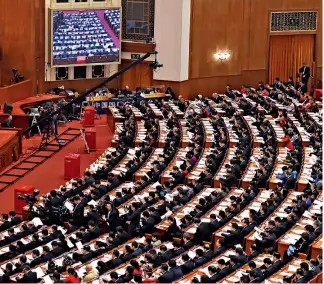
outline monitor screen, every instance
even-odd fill
[[[52,54],[52,66],[80,65],[95,64],[120,63],[120,48],[121,42],[120,38],[121,34],[120,28],[121,12],[121,8],[106,8],[108,9],[76,10],[51,10],[52,28],[51,48]]]

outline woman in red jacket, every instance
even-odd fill
[[[64,279],[64,282],[67,283],[80,283],[80,280],[76,272],[73,268],[69,268],[68,270],[68,274],[69,274],[68,278]]]
[[[282,139],[282,142],[285,142],[285,147],[286,147],[290,150],[294,150],[294,146],[292,142],[291,143],[291,139],[287,131],[285,131],[285,135]]]

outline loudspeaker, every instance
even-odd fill
[[[13,109],[13,108],[12,104],[6,103],[5,103],[4,107],[3,112],[7,114],[11,114],[11,113]]]

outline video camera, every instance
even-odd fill
[[[32,195],[30,194],[19,195],[18,198],[20,200],[24,200],[30,205],[32,205],[37,202],[37,200],[36,196],[38,196],[40,192],[40,191],[36,189],[36,191],[35,189]]]

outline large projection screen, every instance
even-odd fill
[[[120,63],[121,55],[121,7],[116,8],[111,7],[107,8],[59,10],[57,9],[50,9],[51,29],[51,42],[50,46],[51,52],[51,67],[87,65],[100,65],[112,63]]]

